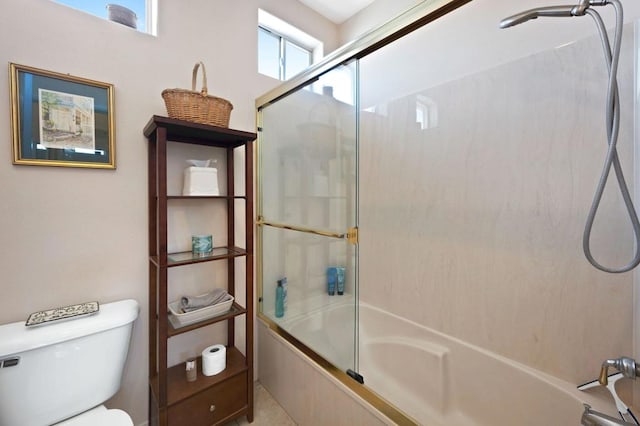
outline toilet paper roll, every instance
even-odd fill
[[[210,376],[215,375],[223,371],[226,367],[226,347],[220,344],[216,344],[204,349],[202,353],[202,371],[205,376]]]

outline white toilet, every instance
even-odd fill
[[[139,312],[139,304],[134,300],[124,300],[102,305],[96,314],[27,328],[23,322],[0,325],[0,426],[45,426],[53,424],[69,426],[134,426],[131,418],[123,410],[109,409],[101,405],[119,390],[133,326]]]

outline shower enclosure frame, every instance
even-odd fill
[[[263,167],[261,163],[263,118],[263,109],[298,90],[336,68],[351,61],[359,59],[445,15],[470,2],[472,0],[426,0],[393,19],[337,50],[303,72],[256,99],[256,119],[258,133],[256,155],[257,174],[256,219],[257,230],[256,235],[257,291],[259,299],[259,306],[262,307],[263,284],[263,230],[265,226],[288,229],[284,224],[265,222],[263,216]],[[314,361],[326,371],[397,424],[416,424],[413,420],[395,407],[358,382],[303,343],[272,320],[259,309],[256,315],[267,324],[269,328]],[[357,227],[348,229],[344,234],[330,234],[319,230],[297,227],[297,231],[336,238],[342,238],[357,246]]]

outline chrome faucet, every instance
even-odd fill
[[[603,386],[607,386],[608,382],[608,368],[612,367],[618,370],[625,377],[633,379],[640,375],[640,367],[636,364],[635,360],[627,357],[623,357],[616,359],[609,359],[603,362],[598,382]]]
[[[581,425],[586,426],[616,426],[620,425],[625,426],[635,426],[635,423],[626,422],[596,411],[591,409],[591,408],[588,404],[584,404],[585,410],[583,413],[581,420]]]

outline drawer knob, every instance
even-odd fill
[[[209,410],[210,412],[214,412],[216,407],[214,407],[216,406],[212,404],[211,406],[210,404]]]

